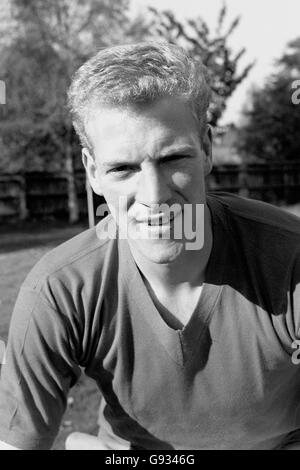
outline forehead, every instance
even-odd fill
[[[180,99],[174,98],[165,98],[151,105],[146,106],[124,107],[116,107],[94,108],[89,117],[89,121],[87,124],[87,130],[95,152],[98,150],[103,156],[123,152],[129,153],[144,150],[152,153],[168,147],[188,145],[198,147],[199,145],[199,124],[193,114],[189,104]]]

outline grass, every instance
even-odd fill
[[[0,339],[6,340],[7,336],[10,318],[18,291],[21,284],[30,269],[44,254],[55,246],[87,228],[83,226],[57,228],[48,226],[43,229],[39,226],[11,231],[0,229]],[[97,417],[100,398],[100,394],[94,382],[83,375],[70,392],[68,407],[64,416],[60,430],[53,447],[58,450],[64,449],[64,442],[68,434],[74,431],[87,432],[93,434],[97,434]],[[285,208],[292,213],[300,217],[300,204]]]
[[[29,271],[38,260],[48,251],[59,244],[84,230],[86,226],[77,226],[75,227],[63,227],[59,228],[47,227],[43,229],[39,227],[34,227],[23,230],[5,231],[1,228],[0,239],[0,338],[6,342],[10,319],[14,304],[21,284]],[[95,383],[83,375],[70,392],[67,409],[62,421],[60,431],[54,443],[53,449],[58,450],[64,449],[64,443],[67,435],[74,431],[87,432],[93,434],[97,434],[97,416],[100,398],[100,394]]]

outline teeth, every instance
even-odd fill
[[[141,216],[136,219],[137,221],[138,222],[147,224],[149,226],[157,226],[166,225],[173,221],[180,211],[177,211],[177,213],[155,213],[149,216],[141,217]]]
[[[148,226],[158,226],[163,224],[162,221],[163,220],[158,220],[160,221],[148,221]]]
[[[173,217],[169,218],[166,217],[168,216],[163,215],[159,217],[154,219],[148,219],[148,226],[155,225],[155,226],[159,226],[161,225],[170,223],[173,219]]]

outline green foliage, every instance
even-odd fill
[[[129,4],[127,0],[50,0],[11,0],[9,13],[0,25],[1,71],[0,79],[5,80],[7,92],[7,105],[0,107],[1,139],[2,147],[0,165],[1,170],[31,169],[48,170],[64,169],[64,155],[67,147],[71,145],[73,154],[79,153],[79,146],[66,109],[66,92],[73,73],[84,61],[101,47],[138,38],[143,33],[143,25],[136,20],[130,20],[127,14]],[[11,27],[7,29],[8,20]]]
[[[293,92],[292,85],[295,79],[300,79],[300,38],[289,43],[286,51],[276,64],[276,69],[273,75],[270,76],[263,87],[252,90],[247,108],[244,111],[244,123],[240,131],[238,146],[239,151],[248,159],[252,157],[265,160],[284,161],[300,160],[300,105],[294,104],[292,100],[292,96]]]
[[[238,67],[241,59],[246,52],[245,48],[233,53],[228,43],[229,39],[240,23],[240,17],[236,17],[226,29],[225,24],[227,11],[226,4],[220,10],[215,31],[211,32],[207,24],[200,17],[183,22],[178,21],[172,12],[168,11],[159,12],[154,8],[149,8],[153,15],[152,27],[155,34],[169,41],[180,45],[190,52],[193,57],[200,57],[208,69],[212,90],[212,102],[209,111],[209,120],[212,125],[216,126],[226,107],[227,101],[239,84],[246,78],[254,64],[254,63],[249,64],[239,72]]]
[[[7,104],[2,107],[1,128],[2,141],[13,164],[13,168],[22,168],[24,164],[28,167],[46,169],[48,165],[59,165],[59,158],[54,158],[60,154],[56,141],[57,128],[63,124],[65,99],[62,95],[67,85],[67,78],[64,66],[57,53],[46,43],[26,41],[26,38],[18,38],[6,53],[5,72],[2,76],[6,83],[7,93]],[[2,166],[10,164],[2,160]]]

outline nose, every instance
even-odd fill
[[[168,182],[162,170],[153,164],[147,164],[141,171],[139,176],[138,187],[136,197],[137,202],[149,206],[149,207],[154,204],[162,204],[167,202],[171,197],[171,191],[169,187]]]

